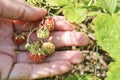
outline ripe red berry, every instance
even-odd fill
[[[30,53],[29,56],[32,61],[32,62],[37,63],[43,62],[46,56],[43,54],[40,55],[36,53]]]
[[[13,34],[13,36],[12,37],[14,42],[18,45],[19,45],[25,42],[26,38],[25,34],[23,32],[21,33],[17,33]]]
[[[43,20],[42,26],[46,28],[50,31],[53,31],[55,27],[55,22],[53,18],[54,17],[48,17],[44,19]]]

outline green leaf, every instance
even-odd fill
[[[74,75],[75,76],[71,75],[67,75],[69,76],[64,80],[93,80],[91,76],[87,74],[82,75],[78,74]],[[100,80],[96,78],[95,80]]]
[[[117,4],[117,8],[115,12],[117,12],[120,16],[120,0],[118,0]]]
[[[45,0],[47,1],[45,2],[51,6],[63,6],[68,5],[72,3],[72,0]]]
[[[73,23],[76,22],[74,23],[79,23],[85,20],[87,15],[86,14],[87,10],[83,8],[82,9],[79,5],[73,6],[75,5],[68,5],[70,6],[65,6],[63,9],[63,13],[65,17],[66,17],[68,21]]]
[[[82,74],[84,75],[79,76],[81,75],[77,75],[78,80],[93,80],[91,76],[87,74]]]
[[[117,0],[98,0],[98,2],[97,2],[99,6],[106,10],[108,13],[113,14],[115,12],[117,5]]]
[[[110,66],[109,70],[107,74],[107,78],[106,76],[105,80],[120,80],[120,62],[114,62],[110,64]]]
[[[79,79],[75,76],[70,75],[64,80],[77,80]]]
[[[51,6],[59,6],[58,1],[56,0],[45,0],[47,4],[49,4]]]
[[[27,0],[25,1],[32,5],[38,7],[40,7],[42,2],[42,0]]]
[[[96,20],[95,18],[93,22],[94,24],[95,34],[97,41],[98,44],[105,50],[110,54],[110,56],[119,61],[120,61],[120,57],[119,59],[120,53],[120,16],[118,16],[115,14],[111,16],[107,14],[103,14],[105,15],[101,15],[97,17],[96,16]]]
[[[97,16],[103,14],[100,12],[94,11],[90,11],[92,12],[87,13],[87,16]]]
[[[64,80],[93,80],[93,77],[93,76],[86,74],[81,75],[79,74],[75,74],[74,76],[72,75],[68,75],[66,79]],[[94,79],[95,80],[99,80],[101,79],[95,78]]]
[[[70,0],[57,0],[59,5],[60,6],[64,6],[72,4],[72,1]]]
[[[119,67],[120,63],[120,57],[119,59],[120,55],[120,25],[119,27],[120,21],[120,16],[119,16],[115,14],[111,16],[107,14],[102,14],[104,15],[97,16],[95,20],[94,18],[93,24],[94,22],[95,37],[96,35],[97,42],[100,46],[110,54],[110,56],[114,58],[115,60],[115,62],[110,63],[109,68],[107,75],[108,76],[104,79],[107,80],[120,80],[120,72],[119,74],[120,70],[120,65]]]
[[[118,0],[117,4],[118,4],[119,7],[120,5],[120,0]]]

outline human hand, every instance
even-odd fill
[[[7,79],[11,80],[15,79],[16,80],[25,80],[34,79],[52,76],[62,74],[68,72],[71,68],[71,64],[74,64],[79,63],[83,60],[83,56],[81,52],[79,51],[72,51],[70,50],[66,51],[62,51],[56,52],[52,55],[50,57],[46,58],[44,62],[39,64],[32,63],[28,56],[28,52],[25,50],[24,46],[26,42],[22,45],[17,46],[13,41],[12,38],[13,33],[15,32],[19,32],[21,31],[26,33],[26,37],[29,32],[30,26],[31,25],[35,24],[36,26],[37,22],[28,22],[29,21],[34,21],[39,19],[46,14],[46,10],[31,7],[23,2],[15,0],[0,0],[3,1],[4,2],[5,1],[4,5],[2,6],[3,8],[0,12],[0,17],[2,17],[0,20],[0,64],[0,72],[1,80]],[[51,33],[51,36],[47,39],[51,39],[52,36],[52,42],[57,46],[55,47],[70,46],[83,46],[88,44],[88,38],[86,34],[80,32],[70,31],[75,29],[75,27],[66,21],[63,17],[58,16],[54,17],[55,21],[55,29],[56,31]],[[37,38],[35,34],[32,34],[31,38],[32,40],[36,40]],[[19,21],[7,20],[9,19],[14,19],[21,20],[23,21]],[[23,27],[22,27],[26,22],[24,21],[27,21],[28,24]],[[19,52],[17,55],[16,50],[19,50]],[[8,3],[12,6],[7,6],[8,4]],[[0,2],[0,7],[1,5],[1,3],[3,2]],[[14,2],[14,5],[11,3]]]

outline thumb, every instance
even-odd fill
[[[31,6],[23,1],[17,0],[0,0],[0,17],[3,18],[10,19],[19,20],[32,21],[37,20],[44,16],[45,16],[47,11],[45,9],[39,8],[38,8]]]

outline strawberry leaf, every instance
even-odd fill
[[[32,5],[38,7],[40,7],[42,2],[42,0],[27,0],[25,1]]]
[[[107,78],[106,76],[105,80],[120,80],[120,72],[119,74],[120,70],[120,65],[119,67],[120,63],[118,62],[114,62],[110,64],[110,66],[109,70],[107,74]]]
[[[111,16],[107,14],[102,15],[98,16],[95,20],[94,18],[93,24],[94,23],[95,34],[97,41],[98,44],[105,50],[110,54],[110,56],[117,60],[120,60],[119,55],[120,57],[120,25],[119,27],[120,23],[120,16],[115,15],[115,14]]]
[[[58,1],[56,0],[45,0],[47,4],[49,4],[51,6],[59,6]]]
[[[63,6],[68,5],[72,3],[72,0],[45,0],[47,1],[45,2],[51,6]]]
[[[66,17],[69,22],[74,23],[79,23],[85,20],[86,18],[86,11],[87,13],[86,9],[82,8],[81,7],[79,4],[75,6],[72,4],[71,5],[65,6],[63,9],[63,13],[65,17]]]
[[[61,6],[65,6],[71,4],[72,4],[72,0],[57,0],[60,7]]]
[[[98,0],[98,2],[97,2],[99,6],[106,10],[108,13],[113,14],[115,12],[117,5],[117,0]]]

